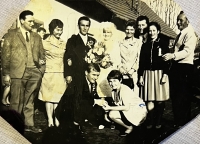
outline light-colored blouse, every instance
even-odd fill
[[[65,43],[64,41],[60,39],[58,40],[54,37],[53,36],[49,36],[47,39],[43,40],[43,45],[45,50],[46,62],[46,71],[44,72],[64,72],[63,65],[63,59],[66,45],[66,41]]]

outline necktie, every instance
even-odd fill
[[[96,93],[96,87],[95,83],[91,83],[91,93],[94,97]]]
[[[26,32],[26,41],[29,42],[28,32]]]
[[[174,42],[173,48],[173,52],[175,52],[175,46],[179,39],[181,34],[181,31],[177,36]]]

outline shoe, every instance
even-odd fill
[[[9,104],[5,103],[7,104],[2,103],[1,102],[2,106],[9,107],[11,105]]]
[[[105,126],[103,125],[99,125],[98,129],[104,129]]]
[[[40,133],[42,132],[42,129],[34,127],[35,126],[25,126],[25,131],[27,132]]]
[[[110,129],[115,129],[115,125],[111,124]]]
[[[172,126],[176,129],[179,129],[183,126],[177,125]]]
[[[163,126],[161,125],[156,125],[155,128],[157,129],[159,129]]]
[[[130,134],[132,132],[133,128],[133,126],[130,126],[125,132],[126,134]]]
[[[48,120],[48,127],[53,127],[54,125],[53,120]]]
[[[57,118],[55,116],[55,126],[58,127],[59,127],[60,124]]]
[[[91,127],[93,124],[89,121],[88,120],[84,122],[84,126],[89,127]]]
[[[121,132],[120,131],[119,136],[123,137],[127,136],[127,133],[123,132]]]
[[[152,125],[146,125],[148,126],[145,128],[150,129],[154,126]]]
[[[87,133],[83,127],[79,125],[79,129],[81,134],[87,134]]]

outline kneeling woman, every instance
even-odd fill
[[[125,135],[130,133],[133,129],[133,125],[136,126],[140,125],[145,119],[146,118],[147,110],[145,104],[142,99],[135,95],[134,96],[134,92],[127,86],[121,83],[122,81],[122,74],[117,70],[112,70],[108,75],[107,79],[111,88],[112,88],[112,92],[113,106],[109,106],[106,102],[103,107],[105,109],[103,110],[109,111],[109,118],[118,124],[126,128]]]

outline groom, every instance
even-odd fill
[[[96,41],[94,38],[90,37],[88,33],[91,23],[90,19],[88,17],[84,16],[79,18],[78,23],[79,32],[77,35],[73,35],[69,38],[67,42],[66,49],[67,49],[64,55],[64,76],[68,85],[67,95],[70,95],[70,98],[73,99],[73,111],[74,123],[75,125],[79,125],[80,117],[79,113],[81,98],[82,100],[82,94],[83,84],[85,72],[85,65],[86,63],[84,59],[89,49],[93,48],[94,45]]]

